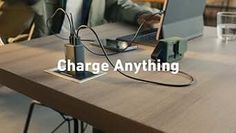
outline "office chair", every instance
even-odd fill
[[[7,42],[9,43],[13,43],[21,40],[31,40],[34,32],[35,26],[35,25],[33,22],[30,28],[28,32],[27,30],[27,33],[25,33],[15,36],[17,37],[12,37],[8,38]]]
[[[31,40],[34,30],[35,26],[33,22],[33,17],[34,15],[30,8],[25,5],[22,3],[11,4],[3,3],[2,1],[0,9],[0,15],[0,45],[2,45],[8,43],[12,43],[23,40]]]
[[[12,4],[6,5],[6,7],[2,10],[0,7],[0,46],[5,44],[8,43],[12,43],[23,40],[31,40],[35,29],[35,25],[33,21],[34,19],[34,13],[31,9],[30,7],[19,1],[17,2]],[[63,124],[67,123],[68,125],[68,132],[70,133],[71,131],[71,121],[73,121],[74,129],[74,133],[78,133],[79,128],[78,127],[78,120],[63,113],[54,109],[51,109],[57,112],[63,119],[62,123],[61,123],[51,132],[53,133],[57,131]],[[35,106],[41,106],[49,108],[51,108],[41,103],[36,101],[32,101],[30,105],[29,111],[24,128],[24,133],[27,133],[29,128],[30,123],[33,112]],[[81,131],[83,131],[83,122],[81,122]],[[1,6],[5,4],[6,3],[1,3],[0,2]]]
[[[4,44],[1,38],[0,39],[0,46],[3,46]]]
[[[33,22],[32,25],[31,24],[30,29],[27,29],[24,33],[20,34],[15,37],[3,38],[0,37],[0,46],[7,44],[15,43],[15,42],[27,40],[31,40],[34,32],[35,26],[35,25]]]

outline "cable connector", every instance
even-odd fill
[[[74,44],[75,46],[79,46],[82,45],[83,47],[83,45],[79,36],[77,37],[78,36],[74,36]]]
[[[70,34],[69,38],[69,42],[70,44],[75,46],[78,45],[83,45],[79,36],[77,36],[74,34]]]

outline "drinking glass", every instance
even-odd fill
[[[222,39],[223,40],[235,40],[236,38],[236,12],[218,12],[217,17],[217,30],[218,38]]]

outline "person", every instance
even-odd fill
[[[21,0],[23,1],[28,5],[29,5],[34,12],[34,20],[35,26],[34,37],[39,37],[46,36],[51,34],[50,29],[56,27],[56,28],[61,27],[61,23],[63,22],[54,21],[56,22],[52,21],[48,29],[46,22],[47,24],[47,19],[51,16],[58,7],[62,7],[64,3],[61,2],[67,0]],[[63,17],[57,17],[57,19],[63,19]],[[53,23],[53,26],[50,26],[52,25]]]
[[[159,11],[158,9],[148,8],[150,7],[141,6],[134,3],[130,0],[80,0],[76,2],[73,0],[67,0],[66,8],[66,12],[70,12],[73,14],[74,22],[76,28],[82,24],[84,24],[90,26],[95,26],[103,24],[107,22],[114,22],[121,21],[132,24],[138,24],[142,23],[145,19],[149,18],[152,14]],[[61,32],[69,32],[69,26],[68,22],[65,17],[62,27]],[[147,24],[151,25],[154,23],[158,23],[160,19],[160,17],[158,16],[154,16]]]
[[[45,36],[51,34],[50,30],[58,32],[69,32],[69,26],[68,22],[65,17],[60,18],[53,21],[49,23],[49,30],[46,23],[48,18],[52,15],[56,8],[60,7],[64,8],[68,12],[72,12],[74,20],[75,28],[83,24],[93,26],[101,25],[107,22],[113,22],[122,21],[128,23],[135,24],[139,24],[155,12],[159,10],[138,5],[134,3],[130,0],[22,0],[20,1],[31,7],[34,12],[34,20],[35,26],[34,37],[40,37]],[[159,17],[157,16],[152,18],[152,23],[155,22],[155,23],[159,21]],[[9,0],[5,2],[20,2],[17,0]]]
[[[101,25],[108,22],[113,22],[122,21],[127,23],[136,24],[140,24],[144,20],[151,16],[154,12],[158,12],[159,10],[146,7],[138,5],[134,3],[130,0],[60,0],[59,3],[55,3],[55,0],[48,0],[49,2],[54,4],[54,8],[48,4],[47,6],[50,12],[42,11],[42,8],[37,8],[42,6],[44,0],[35,0],[33,7],[35,9],[41,9],[41,11],[34,10],[37,12],[41,12],[41,14],[36,12],[37,16],[36,23],[36,28],[39,36],[43,36],[49,34],[46,24],[46,17],[49,17],[53,10],[55,10],[55,5],[64,8],[68,13],[72,13],[74,20],[75,28],[77,28],[82,24],[90,26],[96,26]],[[57,29],[52,31],[64,33],[69,33],[69,25],[68,21],[66,17],[64,17],[64,20],[53,22],[48,25],[53,25],[53,26],[57,25]],[[149,25],[159,22],[160,18],[159,16],[156,16],[151,19],[152,20],[146,23]],[[56,28],[51,28],[54,29]]]

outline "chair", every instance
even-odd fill
[[[68,133],[71,133],[71,121],[75,122],[73,123],[74,127],[74,133],[79,133],[78,128],[79,130],[79,124],[78,120],[61,112],[56,110],[51,108],[52,110],[54,110],[54,111],[59,113],[59,114],[63,119],[63,121],[50,133],[55,133],[61,126],[67,122],[68,126]],[[23,133],[28,133],[28,131],[30,123],[34,109],[36,105],[45,107],[50,108],[50,107],[47,106],[37,101],[32,101],[32,104],[31,102],[27,117]],[[83,128],[83,122],[81,122],[81,126],[80,130],[82,130],[79,132],[83,133],[84,129]]]
[[[7,42],[8,40],[8,43],[12,43],[16,42],[20,40],[31,40],[34,32],[35,26],[35,25],[33,22],[32,24],[28,32],[28,33],[21,34],[16,36],[17,37],[12,37],[8,38]]]
[[[34,30],[35,26],[33,22],[34,13],[32,11],[29,7],[22,3],[17,2],[16,4],[6,4],[2,3],[0,9],[1,14],[0,15],[0,37],[1,39],[0,44],[2,45],[8,43],[13,43],[17,41],[26,40],[31,40]]]
[[[0,39],[0,46],[3,46],[4,44],[1,38]]]
[[[3,10],[5,12],[1,12],[0,17],[0,46],[5,44],[8,43],[12,43],[23,40],[31,40],[32,38],[33,32],[34,34],[35,25],[33,22],[34,18],[34,14],[30,8],[30,7],[19,1],[15,3],[7,6],[7,8]],[[76,119],[61,112],[51,108],[51,109],[57,112],[63,119],[63,121],[51,132],[53,133],[57,131],[63,124],[67,123],[68,125],[68,132],[70,133],[71,131],[71,121],[73,121],[74,131],[74,133],[79,133],[79,121]],[[49,107],[37,101],[33,101],[30,105],[29,110],[23,132],[26,133],[28,132],[29,127],[35,106],[41,106],[49,108],[51,107]],[[84,132],[84,123],[80,121],[80,127],[81,133]],[[2,6],[3,4],[4,3],[0,3]]]
[[[1,37],[0,40],[0,46],[4,45],[8,43],[10,44],[16,42],[26,40],[31,40],[32,38],[35,27],[35,24],[33,23],[30,29],[29,28],[29,32],[28,29],[24,32],[28,31],[29,33],[20,34],[15,37],[13,37],[5,38],[4,42]]]

